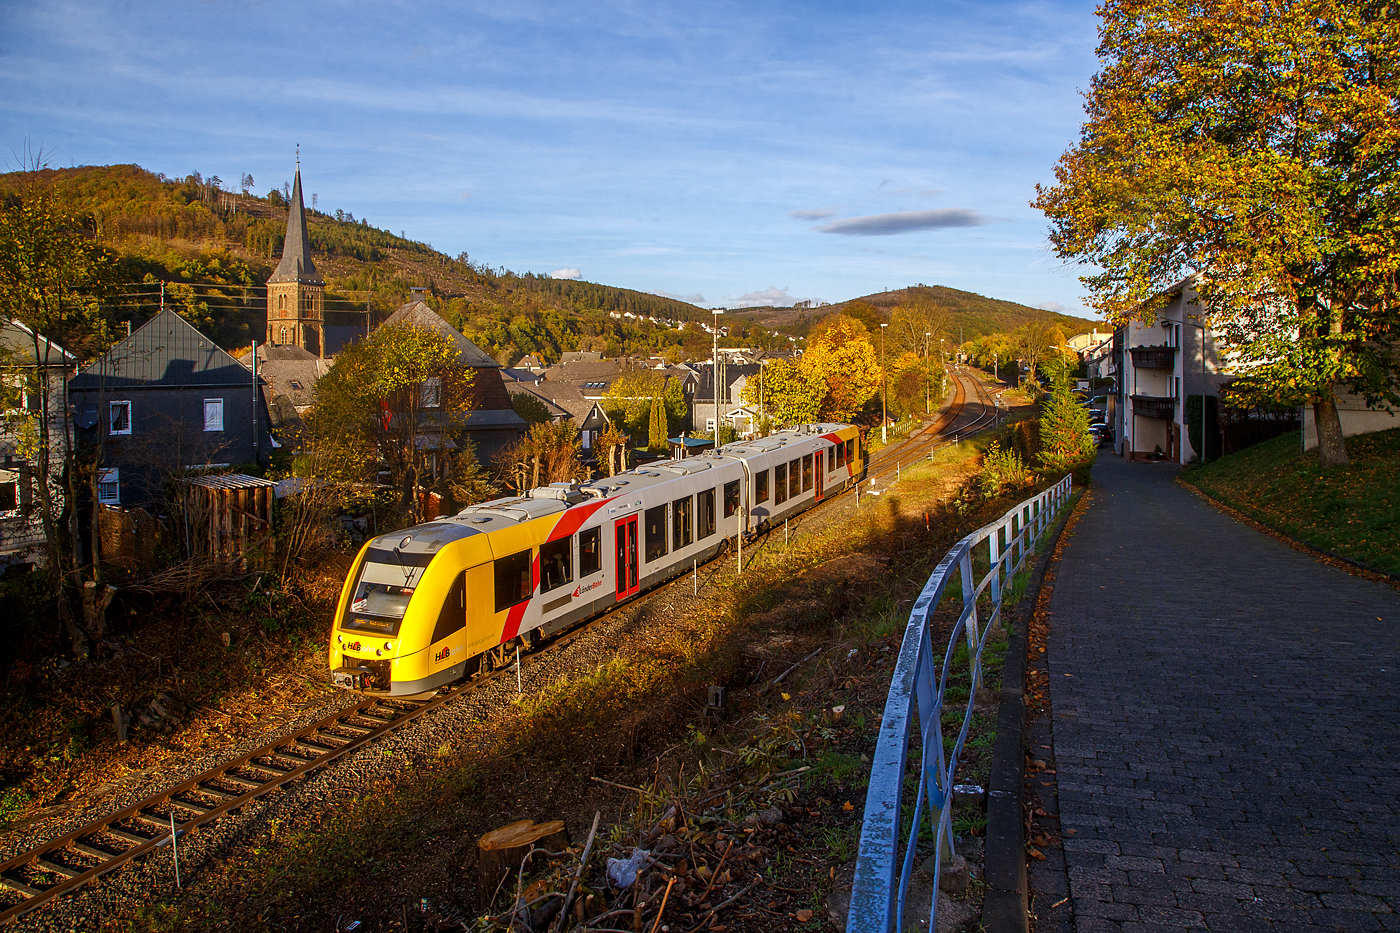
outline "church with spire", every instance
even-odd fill
[[[295,179],[289,205],[289,214],[281,259],[274,273],[267,281],[267,327],[266,342],[271,345],[294,346],[302,348],[319,359],[326,357],[324,309],[324,283],[311,258],[298,158]]]

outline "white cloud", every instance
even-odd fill
[[[564,279],[575,280],[581,278],[581,271],[577,268],[561,268],[550,273],[551,279]]]
[[[795,300],[788,292],[787,288],[770,287],[760,291],[754,291],[741,296],[729,306],[733,307],[787,307],[793,305]]]
[[[853,236],[873,236],[892,235],[930,229],[979,226],[991,222],[975,211],[961,208],[900,212],[863,216],[834,221],[816,228],[819,232]]]
[[[1062,313],[1066,311],[1066,307],[1061,303],[1053,301],[1044,301],[1036,304],[1034,307],[1053,312]]]

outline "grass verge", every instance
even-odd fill
[[[1300,454],[1297,434],[1287,434],[1182,473],[1182,481],[1267,526],[1328,551],[1392,574],[1400,574],[1400,429],[1347,438],[1350,464],[1325,470],[1319,465],[1316,451]]]

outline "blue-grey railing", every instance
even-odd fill
[[[927,581],[911,611],[882,720],[870,778],[847,925],[848,933],[897,933],[902,927],[906,894],[917,857],[925,801],[928,805],[934,829],[935,879],[952,852],[951,811],[954,776],[972,719],[981,677],[982,652],[1001,616],[1003,595],[1039,538],[1071,496],[1071,477],[1065,476],[1054,486],[1014,507],[998,520],[966,536],[948,552]],[[943,727],[944,697],[959,640],[966,640],[969,672],[968,697],[960,729],[951,750],[946,750]],[[962,609],[939,666],[934,653],[928,625],[956,569],[961,587]],[[922,733],[919,779],[911,795],[904,786],[911,731],[917,723]],[[927,930],[936,930],[937,887],[935,883]],[[904,807],[912,803],[912,820],[904,825],[905,840],[901,852],[901,823]],[[980,565],[983,546],[988,569],[979,581],[974,576],[974,558]],[[979,599],[985,593],[989,601],[985,621],[979,617]]]

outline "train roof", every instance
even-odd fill
[[[470,506],[453,516],[446,516],[394,533],[379,536],[370,542],[373,547],[386,549],[399,548],[403,554],[435,552],[448,543],[475,534],[486,533],[563,512],[575,505],[627,495],[686,476],[700,474],[726,463],[771,453],[804,441],[813,441],[850,425],[824,423],[806,425],[748,441],[734,442],[686,459],[654,462],[616,475],[581,484],[555,483],[527,491],[524,495],[499,498]]]

